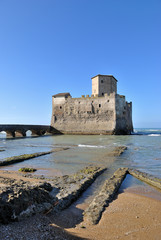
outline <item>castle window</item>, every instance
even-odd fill
[[[101,104],[99,104],[99,109],[101,106]]]
[[[62,106],[60,106],[60,109],[62,109]]]
[[[101,80],[101,83],[103,83],[103,80]]]

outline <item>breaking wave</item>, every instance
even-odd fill
[[[105,146],[91,145],[87,145],[79,144],[78,147],[91,148],[107,148]]]
[[[149,128],[151,129],[147,128],[145,129],[141,128],[143,129],[134,129],[134,133],[132,134],[136,135],[140,135],[155,136],[160,136],[161,134],[161,128],[155,129]]]
[[[161,134],[148,134],[148,136],[161,136]]]

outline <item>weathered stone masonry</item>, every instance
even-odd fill
[[[72,98],[70,93],[64,93],[58,94],[53,96],[52,101],[52,113],[51,126],[52,126],[61,132],[65,134],[129,134],[133,131],[132,118],[132,103],[126,102],[125,97],[121,95],[117,94],[117,80],[113,76],[109,75],[96,75],[92,80],[92,95],[83,96],[80,98]]]

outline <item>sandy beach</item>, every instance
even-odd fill
[[[0,225],[0,239],[24,239],[28,240],[35,239],[33,240],[44,239],[65,239],[69,240],[76,239],[89,239],[94,240],[107,239],[150,239],[161,240],[161,200],[156,196],[160,196],[160,192],[156,191],[156,195],[148,193],[148,198],[145,194],[144,188],[135,189],[128,189],[124,192],[117,195],[115,199],[105,210],[100,221],[97,225],[92,225],[87,221],[83,221],[83,210],[86,210],[87,205],[75,202],[68,208],[62,211],[57,215],[53,215],[52,213],[44,214],[37,214],[31,217],[25,219],[19,222],[15,222],[4,225]],[[11,172],[5,173],[2,171],[0,176],[11,177],[20,179],[20,175]],[[35,182],[35,180],[30,178],[31,179],[25,179]]]
[[[128,193],[119,194],[117,199],[112,202],[103,214],[99,224],[94,226],[90,225],[84,222],[74,229],[68,229],[69,232],[76,235],[81,237],[84,239],[110,239],[108,240],[117,239],[153,239],[157,240],[161,239],[161,202],[158,200],[150,198],[140,195],[126,192]],[[86,226],[86,228],[82,228],[81,226]]]

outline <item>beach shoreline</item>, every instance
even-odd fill
[[[10,223],[6,225],[0,225],[0,239],[25,239],[27,240],[32,239],[36,240],[41,239],[89,239],[93,240],[106,239],[154,239],[159,240],[161,237],[161,218],[160,214],[161,208],[161,201],[155,198],[153,194],[149,197],[145,196],[146,190],[143,186],[139,188],[128,188],[124,191],[118,194],[105,210],[99,223],[93,226],[88,220],[83,220],[83,212],[88,206],[85,204],[76,202],[56,215],[39,213],[34,216],[21,220],[23,221]],[[29,178],[23,177],[16,172],[0,171],[0,177],[6,177],[13,178],[18,180],[22,179],[34,183],[38,183],[40,179]],[[160,194],[159,190],[158,194]]]

